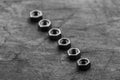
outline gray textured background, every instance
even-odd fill
[[[0,0],[0,80],[120,80],[120,0]],[[48,34],[46,33],[38,32],[37,26],[28,23],[29,12],[34,9],[39,9],[43,11],[45,18],[51,19],[54,27],[59,27],[62,31],[63,35],[71,39],[73,47],[77,47],[80,48],[83,57],[87,57],[92,61],[92,66],[90,70],[86,72],[76,72],[76,63],[72,63],[68,61],[67,56],[65,52],[59,52],[57,49],[57,43],[50,42],[48,38]]]

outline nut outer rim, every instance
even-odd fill
[[[42,11],[38,10],[32,10],[30,13],[30,17],[33,18],[37,18],[42,16],[43,15]],[[38,16],[34,16],[33,13],[35,11],[39,12]]]
[[[61,34],[61,30],[58,28],[53,28],[49,30],[48,34],[51,36],[59,36]],[[51,31],[53,30],[58,30],[58,33],[56,34],[52,34]]]
[[[62,38],[58,40],[58,43],[61,47],[61,45],[64,46],[69,45],[71,42],[69,38]],[[67,44],[62,44],[61,41],[63,39],[67,39],[68,40]]]
[[[91,62],[90,61],[88,58],[81,58],[77,60],[77,63],[79,66],[84,65],[86,66],[87,65]],[[86,59],[87,61],[87,63],[85,64],[80,64],[79,61],[83,59]]]
[[[40,28],[41,27],[48,27],[52,24],[50,20],[48,19],[43,19],[41,20],[40,20],[38,24]],[[45,20],[49,22],[48,23],[47,25],[42,25],[41,22]]]
[[[70,48],[67,52],[69,56],[75,56],[81,53],[79,49],[77,48]],[[77,53],[76,54],[72,54],[69,52],[73,49],[77,49]]]

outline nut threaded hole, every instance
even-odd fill
[[[76,49],[72,49],[71,52],[71,54],[76,54],[77,52],[77,50]]]
[[[51,33],[54,34],[58,34],[60,32],[57,30],[52,30]]]
[[[81,64],[85,64],[89,62],[85,59],[83,59],[78,62]]]
[[[49,22],[47,20],[43,20],[42,25],[47,25]]]
[[[67,39],[63,39],[62,38],[61,43],[64,44],[68,43],[68,40]]]
[[[38,12],[36,11],[34,12],[33,13],[34,16],[38,16]]]

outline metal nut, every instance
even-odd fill
[[[42,19],[43,19],[43,15],[42,11],[38,10],[32,10],[30,13],[30,20],[32,23],[36,23]]]
[[[55,41],[59,40],[62,36],[61,31],[59,28],[53,28],[51,29],[50,29],[48,33],[51,40]]]
[[[58,46],[60,50],[68,50],[71,46],[71,44],[70,39],[66,38],[62,38],[58,40]]]
[[[90,69],[91,65],[90,60],[87,58],[82,58],[77,61],[77,66],[80,71],[85,71],[89,69]]]
[[[43,19],[39,21],[38,24],[38,29],[44,32],[48,32],[51,28],[52,24],[50,20],[48,19]]]
[[[79,59],[81,56],[80,50],[77,48],[71,48],[67,51],[68,57],[70,60],[74,60],[74,61]]]

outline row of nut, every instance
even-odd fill
[[[50,20],[48,19],[44,19],[43,17],[43,13],[39,10],[34,10],[30,12],[30,21],[33,23],[38,23],[38,28],[39,30],[44,32],[48,32],[48,33],[50,40],[54,41],[58,41],[58,48],[61,50],[67,51],[68,57],[70,60],[75,61],[77,62],[77,66],[78,70],[82,71],[86,71],[86,70],[90,69],[91,65],[90,60],[87,58],[81,58],[81,53],[79,49],[77,48],[71,48],[71,41],[67,38],[64,37],[63,39],[61,31],[59,28],[52,28],[52,24]]]

